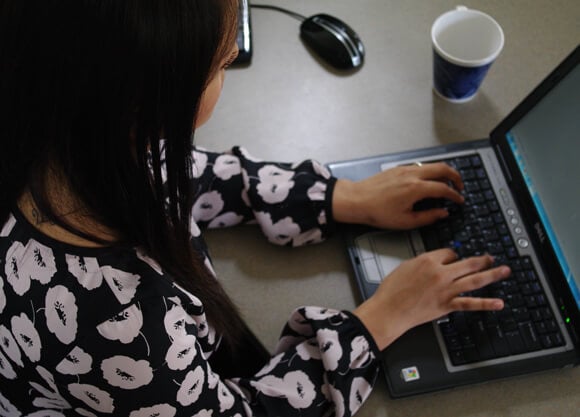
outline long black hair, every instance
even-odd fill
[[[115,244],[138,246],[159,262],[174,278],[177,283],[202,298],[209,321],[217,330],[234,339],[241,319],[232,303],[191,247],[189,230],[192,201],[192,155],[193,127],[203,91],[235,39],[237,4],[234,0],[1,0],[0,5],[0,225],[5,223],[18,198],[28,189],[44,217],[74,233],[99,243],[107,243],[76,228],[59,215],[47,186],[49,175],[58,176],[97,223],[115,232],[119,238]]]

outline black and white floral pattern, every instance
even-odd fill
[[[158,264],[137,248],[80,248],[57,242],[39,233],[16,210],[0,231],[0,417],[39,416],[85,416],[174,417],[245,416],[259,414],[282,416],[352,415],[370,393],[378,371],[376,347],[359,321],[349,313],[317,307],[301,307],[290,316],[270,361],[252,377],[222,378],[210,366],[212,353],[217,349],[220,338],[206,321],[202,302],[173,283]],[[268,163],[253,158],[243,149],[235,148],[222,154],[195,149],[194,175],[197,179],[193,209],[192,244],[206,256],[206,266],[211,267],[199,229],[210,227],[225,227],[243,223],[258,223],[269,240],[277,244],[296,246],[322,241],[331,231],[330,197],[334,181],[325,168],[313,161],[291,164]]]

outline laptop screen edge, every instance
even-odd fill
[[[509,134],[514,126],[562,80],[575,68],[580,65],[580,46],[577,46],[517,107],[490,133],[490,141],[497,155],[515,198],[518,200],[518,205],[526,224],[534,225],[533,229],[529,230],[531,239],[537,251],[542,257],[547,270],[546,273],[551,277],[550,282],[559,298],[558,302],[561,314],[577,346],[580,341],[580,309],[572,293],[550,241],[546,237],[547,233],[541,221],[541,216],[536,209],[534,202],[528,191],[526,180],[522,175],[509,143]]]

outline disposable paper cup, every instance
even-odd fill
[[[433,50],[433,65],[434,91],[443,98],[452,102],[465,102],[474,97],[478,90],[491,65],[499,55],[504,45],[504,34],[500,25],[490,16],[480,11],[467,8],[463,6],[457,6],[457,8],[443,14],[436,19],[431,28],[431,35]]]

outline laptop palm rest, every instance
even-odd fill
[[[415,232],[411,233],[407,232],[375,231],[362,234],[355,239],[355,244],[357,255],[365,280],[371,284],[378,284],[392,271],[402,262],[415,256],[415,255],[424,251],[421,240],[419,236],[414,236]]]

